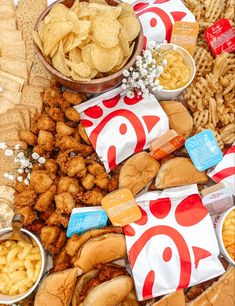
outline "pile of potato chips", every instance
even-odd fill
[[[62,4],[55,5],[39,26],[38,31],[33,33],[34,39],[44,56],[53,66],[56,69],[64,75],[72,78],[77,81],[88,81],[94,78],[100,78],[104,76],[112,74],[118,71],[127,63],[133,52],[134,42],[140,31],[140,23],[130,5],[126,3],[122,3],[116,7],[108,5],[104,0],[90,0],[90,2],[79,2],[79,0],[74,2],[72,7],[68,8]]]

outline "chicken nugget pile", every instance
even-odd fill
[[[77,207],[97,205],[101,205],[101,201],[105,194],[118,188],[118,170],[110,175],[106,173],[90,143],[83,127],[80,123],[80,115],[73,107],[86,99],[86,97],[77,93],[66,91],[63,92],[56,82],[52,80],[51,87],[46,89],[43,95],[44,109],[41,115],[36,115],[31,124],[31,131],[21,130],[20,134],[20,138],[29,144],[32,148],[32,153],[37,154],[45,159],[45,164],[34,163],[32,170],[29,187],[19,182],[16,184],[16,191],[14,205],[17,213],[23,214],[25,218],[24,222],[24,226],[35,233],[39,234],[44,247],[50,254],[58,254],[66,242],[66,238],[65,229],[67,228],[70,215],[73,208]]]

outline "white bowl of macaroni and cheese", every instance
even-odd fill
[[[155,95],[158,100],[171,100],[177,98],[182,92],[185,89],[189,86],[195,77],[196,69],[195,63],[193,58],[187,50],[177,45],[173,44],[162,44],[161,48],[163,56],[167,63],[164,67],[164,71],[163,72],[158,79],[160,84],[164,88],[160,91],[155,93]]]
[[[46,262],[45,252],[42,245],[36,236],[27,230],[23,229],[21,230],[30,237],[33,242],[32,246],[23,242],[8,240],[0,243],[0,304],[5,304],[9,305],[21,301],[30,295],[35,289],[39,283],[43,275]],[[11,228],[0,229],[0,236],[12,230]]]

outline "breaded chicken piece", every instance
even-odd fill
[[[32,206],[35,204],[37,196],[36,192],[32,189],[27,187],[28,188],[23,189],[22,192],[17,193],[17,192],[15,193],[14,202],[14,206],[15,208],[19,208],[25,206]]]
[[[24,217],[24,221],[23,225],[26,226],[27,226],[33,223],[37,218],[36,214],[35,213],[30,206],[22,206],[24,207],[17,208],[16,211],[17,214],[22,214]]]
[[[90,206],[97,206],[101,205],[101,200],[103,199],[104,195],[104,193],[97,187],[89,191],[84,192],[86,193],[81,193],[77,194],[76,199],[76,201],[80,202],[85,205]]]
[[[70,193],[71,195],[75,195],[83,190],[81,186],[79,186],[78,180],[75,178],[65,177],[61,177],[58,182],[57,190],[57,194],[63,193],[66,192]]]
[[[37,144],[37,136],[35,135],[31,132],[27,130],[20,130],[19,132],[19,136],[20,140],[24,141],[28,144],[32,146],[38,145]]]
[[[52,151],[54,149],[55,143],[55,139],[54,135],[50,132],[44,130],[40,130],[38,136],[38,145],[42,147],[45,151]]]
[[[49,217],[46,222],[48,226],[49,225],[54,225],[61,226],[61,225],[65,228],[67,228],[69,220],[69,216],[65,215],[63,215],[57,212],[53,212]]]
[[[54,200],[54,197],[56,193],[56,185],[52,185],[50,188],[50,189],[43,193],[41,193],[37,199],[35,206],[35,209],[38,211],[44,211],[48,209],[50,207]]]
[[[47,115],[46,114],[42,114],[37,117],[37,129],[39,130],[43,130],[51,132],[54,132],[55,130],[55,126],[56,126],[54,121]]]
[[[82,177],[86,175],[86,171],[87,171],[84,158],[79,154],[75,155],[77,154],[71,150],[67,150],[65,151],[60,151],[57,157],[57,162],[61,168],[61,170],[65,173],[70,177]]]
[[[75,206],[75,201],[70,193],[66,192],[64,193],[62,193],[55,196],[56,210],[58,213],[65,214],[71,214],[72,210]]]
[[[64,231],[57,226],[46,226],[41,229],[41,233],[40,235],[41,241],[45,249],[51,254],[58,254],[65,244],[66,240],[66,235],[65,231]]]
[[[30,186],[38,193],[43,193],[47,191],[51,186],[53,184],[53,180],[52,180],[50,175],[47,171],[43,170],[36,170],[31,173]]]

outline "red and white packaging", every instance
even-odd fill
[[[136,96],[131,99],[127,97],[121,87],[98,96],[90,100],[75,107],[81,116],[81,122],[85,128],[87,134],[97,154],[103,163],[107,172],[111,171],[117,165],[130,156],[136,153],[147,149],[152,141],[169,130],[168,118],[155,97],[151,94],[145,98]]]
[[[143,28],[144,36],[144,48],[149,41],[158,41],[160,42],[166,40],[170,43],[171,34],[173,25],[177,21],[182,21],[195,22],[195,18],[193,14],[188,10],[181,0],[155,0],[143,1],[139,0],[132,4],[133,8],[140,20]]]
[[[124,227],[129,260],[133,275],[136,289],[139,301],[169,293],[178,290],[189,287],[218,276],[224,273],[224,269],[218,258],[219,252],[219,248],[211,218],[207,210],[202,202],[198,192],[197,184],[186,186],[166,189],[161,192],[148,192],[136,198],[136,200],[142,212],[142,218],[136,222]]]
[[[212,171],[208,171],[207,175],[213,180],[217,183],[221,182],[222,183],[227,187],[229,187],[233,190],[233,194],[235,194],[235,141],[232,146],[226,151],[225,152],[222,161],[216,165]]]
[[[205,31],[204,36],[211,49],[211,50],[215,57],[219,55],[223,52],[227,52],[231,53],[235,51],[235,32],[229,21],[229,20],[224,18],[220,20],[210,27]]]

